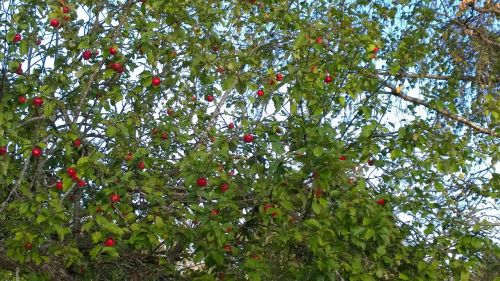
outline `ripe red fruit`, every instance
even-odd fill
[[[58,181],[55,186],[56,189],[58,190],[62,190],[63,188],[63,183],[64,182]]]
[[[224,251],[229,252],[232,250],[232,249],[231,245],[224,245],[223,247]]]
[[[232,232],[232,230],[233,230],[231,226],[228,226],[226,229],[226,233]]]
[[[116,62],[113,63],[109,66],[114,70],[118,72],[122,67],[122,65],[120,63]]]
[[[26,244],[25,242],[24,248],[27,250],[31,250],[32,248],[32,243],[28,242]]]
[[[86,182],[83,180],[79,180],[77,183],[78,187],[82,187],[86,186]]]
[[[75,169],[71,167],[68,167],[66,171],[69,176],[72,177],[76,176],[77,172],[76,169]]]
[[[71,177],[73,181],[74,182],[78,182],[80,179],[76,174],[72,176]]]
[[[36,45],[41,45],[41,39],[37,39],[35,42]]]
[[[19,42],[19,40],[20,42],[22,38],[21,34],[17,33],[17,35],[16,33],[12,41],[15,43]]]
[[[376,203],[379,205],[383,206],[385,204],[385,200],[381,198],[381,199],[376,200]]]
[[[224,183],[220,185],[220,190],[223,194],[225,192],[229,189],[229,185],[228,183]]]
[[[120,201],[120,196],[118,194],[114,193],[110,196],[110,201],[114,203],[116,203]]]
[[[234,129],[235,128],[235,124],[232,122],[228,124],[228,128],[230,129]]]
[[[372,51],[375,53],[377,53],[380,49],[376,46],[375,46]]]
[[[145,167],[145,163],[142,161],[141,161],[137,164],[137,168],[140,170],[143,170]]]
[[[106,239],[104,243],[105,246],[108,247],[114,247],[116,243],[116,241],[112,238],[110,237]]]
[[[42,156],[42,149],[38,147],[36,147],[32,149],[32,153],[31,153],[33,157],[37,157],[37,158],[41,156]]]
[[[153,77],[152,80],[152,85],[155,86],[155,87],[160,85],[161,81],[162,80],[158,77]]]
[[[260,98],[261,97],[264,95],[264,91],[261,89],[260,88],[257,92],[257,94]]]
[[[50,21],[50,25],[55,28],[58,28],[60,24],[58,19],[51,19]]]
[[[281,73],[277,73],[276,76],[276,80],[278,81],[282,81],[283,79],[283,75]]]
[[[329,75],[327,75],[324,80],[325,83],[331,83],[333,80],[331,76]]]
[[[340,161],[344,161],[348,158],[344,155],[341,155],[339,158]]]
[[[63,13],[69,13],[70,12],[70,8],[68,6],[64,6],[62,9]]]
[[[277,216],[278,214],[278,212],[277,211],[273,211],[271,215],[273,218]]]
[[[115,55],[117,53],[117,49],[113,48],[115,47],[111,47],[109,48],[109,52],[111,55]]]
[[[77,148],[79,148],[81,145],[81,141],[79,138],[73,141],[73,145]]]
[[[207,95],[206,97],[206,101],[210,102],[214,101],[214,96],[210,95]]]
[[[27,100],[25,96],[20,96],[18,97],[18,101],[21,105],[22,104],[26,103]]]
[[[254,137],[253,136],[252,134],[244,134],[243,139],[243,140],[245,143],[249,143],[253,142]]]
[[[196,182],[199,187],[203,187],[207,186],[208,182],[206,178],[205,177],[201,177],[199,178],[198,178]]]
[[[89,50],[85,50],[82,55],[83,59],[85,60],[89,60],[92,56],[92,52]]]
[[[1,146],[0,149],[0,156],[3,156],[7,154],[7,147],[5,146]]]
[[[316,38],[316,43],[319,44],[323,44],[323,37],[320,36]]]
[[[268,209],[272,208],[272,204],[268,203],[267,202],[264,206],[264,212],[267,212]]]
[[[211,215],[215,216],[219,214],[219,211],[215,209],[212,209],[211,211]]]
[[[375,162],[375,160],[371,159],[369,160],[368,161],[368,165],[370,166],[374,166]]]
[[[41,97],[35,97],[33,100],[33,105],[37,107],[42,106],[44,101],[43,100]]]
[[[164,141],[165,140],[168,138],[168,134],[165,132],[163,132],[161,137]]]

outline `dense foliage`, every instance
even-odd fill
[[[493,280],[499,273],[499,210],[497,205],[500,182],[498,171],[500,121],[498,20],[500,5],[493,1],[397,0],[303,1],[281,0],[155,0],[137,1],[85,0],[77,1],[5,0],[0,2],[0,77],[0,278],[29,280]]]

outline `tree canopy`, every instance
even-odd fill
[[[0,263],[0,278],[32,280],[355,280],[498,280],[500,213],[498,206],[500,141],[499,4],[494,1],[398,0],[298,1],[286,0],[142,0],[86,0],[76,1],[6,0],[0,2]]]

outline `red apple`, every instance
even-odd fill
[[[376,202],[377,204],[382,206],[385,205],[385,200],[381,198],[381,199],[376,200]]]
[[[375,160],[371,159],[369,160],[368,161],[368,165],[370,166],[374,166],[375,162]]]
[[[267,210],[273,207],[272,204],[268,203],[267,202],[264,206],[264,212],[267,212]]]
[[[128,152],[125,157],[125,160],[128,161],[132,160],[133,158],[133,156],[131,152]]]
[[[15,43],[16,43],[22,40],[22,38],[21,34],[17,33],[17,35],[16,33],[12,41]]]
[[[273,218],[277,216],[278,216],[278,212],[277,211],[273,211],[271,215],[272,218],[273,216]]]
[[[112,56],[113,55],[117,54],[117,49],[113,48],[115,47],[111,47],[109,48],[109,52]]]
[[[376,46],[375,46],[372,51],[375,53],[377,53],[380,49]]]
[[[92,52],[89,50],[85,50],[82,55],[83,59],[85,60],[89,60],[92,56]]]
[[[232,230],[233,230],[231,226],[228,226],[225,231],[226,231],[226,233],[232,232]]]
[[[332,78],[329,74],[325,77],[324,82],[326,83],[330,83],[334,80]]]
[[[113,238],[109,237],[105,240],[104,245],[107,247],[114,247],[116,243],[116,242]]]
[[[31,250],[33,245],[31,244],[33,243],[28,242],[26,244],[25,242],[24,248],[27,250]]]
[[[278,81],[282,81],[283,79],[283,75],[281,73],[277,73],[276,76],[276,80]]]
[[[245,134],[244,133],[243,140],[246,143],[252,143],[254,138],[252,134],[247,134],[249,133]]]
[[[214,101],[214,96],[210,95],[207,95],[205,99],[206,99],[206,101],[210,102]]]
[[[81,141],[78,137],[77,139],[73,141],[73,143],[74,147],[79,148],[81,145]]]
[[[50,25],[55,28],[58,28],[60,24],[59,20],[57,19],[51,19],[50,21]]]
[[[261,97],[264,95],[264,91],[261,89],[260,88],[257,92],[257,94],[260,98]]]
[[[37,147],[34,147],[32,150],[32,156],[37,158],[41,156],[42,156],[43,153],[41,148]]]
[[[20,96],[18,97],[18,101],[21,105],[22,104],[26,103],[27,100],[25,96]]]
[[[208,182],[206,178],[205,177],[201,177],[199,178],[198,178],[196,182],[199,187],[203,187],[207,186]]]
[[[234,129],[235,128],[235,124],[232,122],[228,124],[228,128],[230,129]]]
[[[163,132],[161,137],[164,141],[165,140],[168,138],[168,134],[165,132]]]
[[[37,107],[38,107],[42,106],[44,101],[43,100],[41,97],[35,97],[33,100],[33,105]]]
[[[41,46],[41,39],[37,39],[35,42],[35,44],[39,46],[40,44]]]
[[[212,209],[211,211],[211,215],[215,216],[219,214],[219,211],[216,209]]]
[[[348,159],[347,158],[345,155],[341,155],[339,158],[340,161],[344,161]]]
[[[70,8],[67,6],[66,6],[62,7],[63,14],[64,13],[69,13],[70,12]]]
[[[137,168],[140,170],[143,170],[145,167],[145,163],[142,161],[141,161],[137,164]]]
[[[76,169],[75,169],[71,167],[68,167],[66,171],[69,176],[72,177],[76,176],[77,172]]]
[[[64,182],[58,181],[55,186],[56,189],[58,190],[62,190],[63,188],[63,183]]]
[[[319,36],[316,38],[316,43],[319,44],[323,44],[323,37]]]
[[[224,251],[229,252],[231,252],[232,248],[231,245],[224,245],[223,247]]]
[[[222,193],[226,192],[229,188],[229,183],[222,183],[220,186],[220,190]]]
[[[82,187],[86,186],[86,182],[83,180],[79,180],[77,183],[78,187]]]
[[[160,85],[161,81],[161,80],[160,78],[155,76],[155,77],[152,78],[152,85],[155,87]]]
[[[0,156],[3,156],[7,154],[7,147],[5,146],[1,146],[0,149]]]
[[[118,203],[120,200],[120,196],[118,194],[114,193],[110,196],[110,201],[114,203]]]

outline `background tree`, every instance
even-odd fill
[[[499,127],[498,26],[499,4],[492,1],[338,1],[188,1],[63,1],[10,0],[1,2],[0,58],[2,65],[0,92],[0,264],[4,280],[17,275],[28,280],[444,280],[495,279],[495,266],[498,262],[498,189]]]

